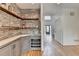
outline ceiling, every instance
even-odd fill
[[[57,15],[61,13],[62,8],[58,5],[55,3],[50,4],[52,3],[46,3],[42,5],[44,6],[43,7],[44,11],[43,11],[45,15]]]
[[[61,4],[53,3],[44,3],[43,6],[45,16],[46,14],[53,15],[61,15],[63,8],[75,8],[79,9],[79,3],[59,3]]]
[[[36,9],[40,8],[40,3],[16,3],[17,6],[21,9]],[[53,7],[60,5],[58,6],[67,7],[72,7],[79,8],[79,3],[59,3],[61,4],[53,3],[44,3],[42,4],[49,5],[49,7],[55,6]]]
[[[38,3],[16,3],[17,6],[21,9],[39,9],[40,8],[40,4]]]
[[[60,6],[64,7],[75,8],[79,8],[79,3],[61,3]]]
[[[61,4],[53,3],[43,3],[43,7],[44,11],[43,11],[46,16],[46,14],[55,15],[60,15],[62,11],[62,8],[79,8],[79,3],[59,3]],[[25,13],[26,11],[26,9],[39,9],[40,7],[40,3],[16,3],[16,4],[21,10],[21,11]]]

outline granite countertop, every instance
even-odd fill
[[[27,36],[42,36],[40,34],[36,35],[26,34],[21,34],[23,35],[19,35],[12,37],[8,38],[0,41],[0,48],[1,48],[7,44],[8,44],[13,41],[17,40],[19,38]]]

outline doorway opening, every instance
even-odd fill
[[[45,34],[47,35],[51,35],[51,26],[49,25],[45,25]]]

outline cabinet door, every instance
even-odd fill
[[[31,44],[30,39],[30,37],[24,37],[20,40],[23,40],[21,41],[22,45],[22,53],[26,52],[26,51],[30,50],[31,45],[29,44]]]
[[[13,56],[20,56],[21,54],[21,49],[20,44],[20,40],[18,40],[16,41],[11,44],[12,50],[11,51]]]
[[[11,56],[11,49],[9,45],[0,49],[0,56]]]
[[[14,50],[16,51],[14,51],[15,55],[16,56],[20,56],[21,54],[21,47],[20,40],[19,40],[15,42],[16,44],[16,46]]]

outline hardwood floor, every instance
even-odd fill
[[[25,52],[24,56],[42,56],[42,54],[41,50],[33,50]]]
[[[46,38],[44,42],[44,52],[43,50],[44,53],[41,52],[41,50],[29,51],[25,53],[25,56],[79,56],[79,45],[73,46],[64,46],[60,45],[57,41],[53,40],[52,37],[48,36],[46,36]]]
[[[46,36],[44,44],[44,51],[43,56],[79,56],[79,45],[71,46],[64,46],[60,45],[57,41],[53,40],[52,37],[48,36]]]

